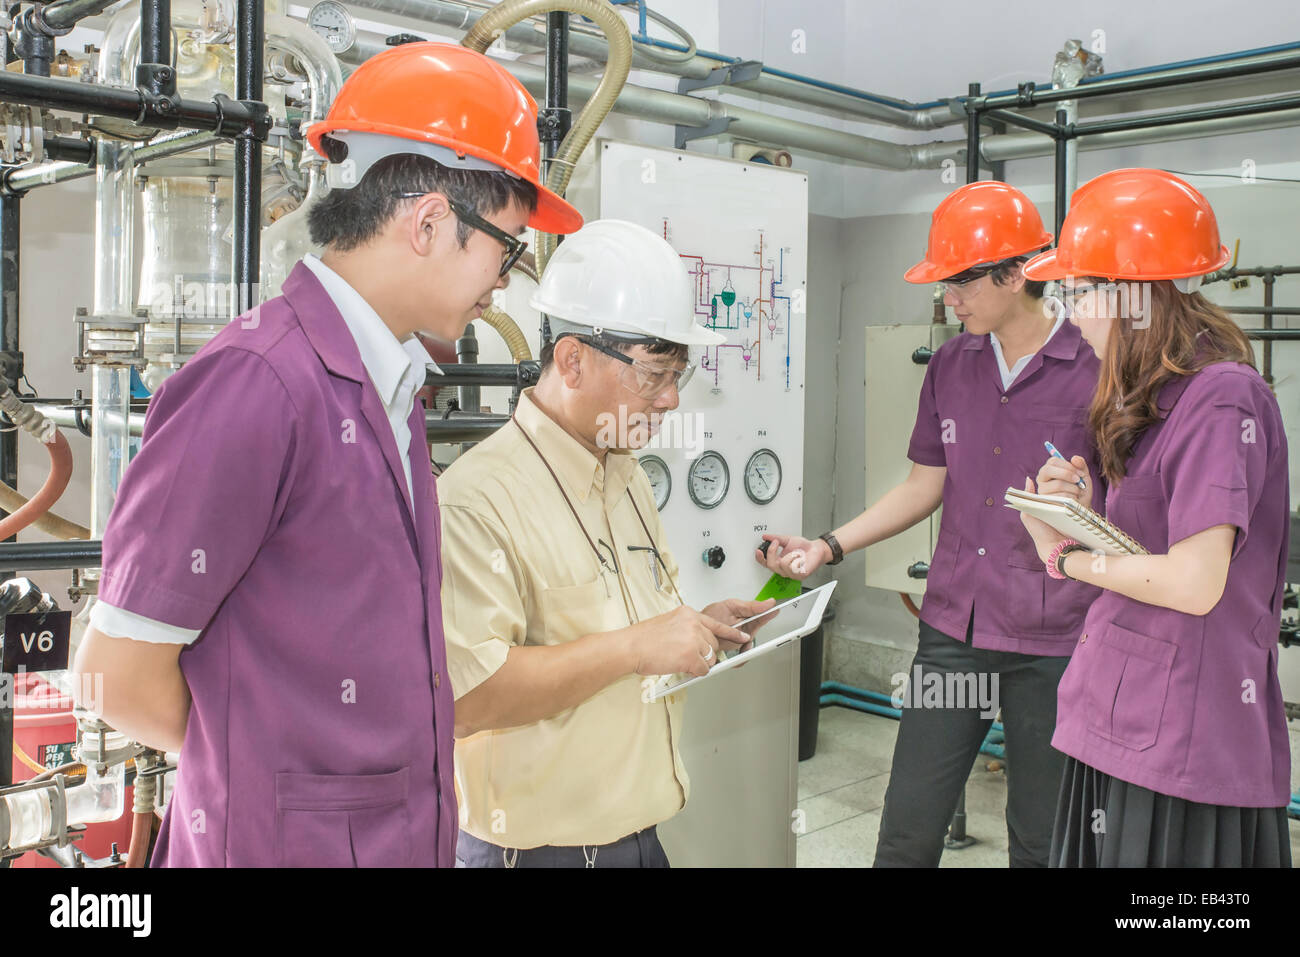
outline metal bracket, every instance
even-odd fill
[[[687,77],[680,78],[677,92],[681,94],[722,85],[738,85],[751,82],[760,76],[763,66],[762,62],[757,60],[749,60],[724,65],[710,71],[709,75],[699,79]]]
[[[73,364],[78,372],[84,372],[87,366],[92,364],[121,366],[130,365],[142,369],[146,366],[144,350],[147,313],[139,309],[134,317],[116,316],[108,317],[90,316],[86,307],[77,307],[74,320],[77,326],[77,351],[73,358]],[[87,346],[87,330],[115,331],[133,335],[135,343],[131,349],[92,349]]]

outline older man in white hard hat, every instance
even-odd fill
[[[530,304],[547,316],[538,386],[523,391],[511,422],[455,462],[439,480],[445,574],[442,592],[450,674],[456,699],[456,779],[462,803],[458,866],[668,866],[654,828],[685,806],[690,784],[679,753],[684,694],[649,700],[642,676],[706,673],[720,653],[747,644],[752,632],[731,627],[774,603],[728,599],[698,610],[685,605],[650,486],[631,451],[647,444],[692,372],[688,347],[716,344],[725,337],[694,324],[693,290],[685,268],[666,240],[635,224],[607,219],[589,224],[558,247]]]

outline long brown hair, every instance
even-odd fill
[[[1156,406],[1161,388],[1174,377],[1190,375],[1210,364],[1229,360],[1255,368],[1253,348],[1244,333],[1224,311],[1197,292],[1185,294],[1176,289],[1170,280],[1151,281],[1149,315],[1113,319],[1101,367],[1098,385],[1089,414],[1104,476],[1112,484],[1123,478],[1134,445],[1146,428],[1163,416]],[[1126,283],[1134,291],[1142,284]]]

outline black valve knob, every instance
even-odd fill
[[[715,569],[721,567],[726,558],[724,550],[719,546],[714,546],[703,552],[703,561],[710,567]]]

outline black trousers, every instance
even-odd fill
[[[1057,687],[1070,658],[977,649],[971,643],[973,619],[962,642],[920,622],[918,648],[909,677],[911,699],[903,708],[875,857],[876,867],[937,867],[942,853],[945,834],[981,745],[993,721],[967,691],[972,685],[995,689],[1005,734],[1008,793],[1006,816],[1011,866],[1047,867],[1065,756],[1050,745],[1056,719]],[[942,680],[943,698],[924,693]],[[923,677],[921,690],[914,680],[918,665]]]

